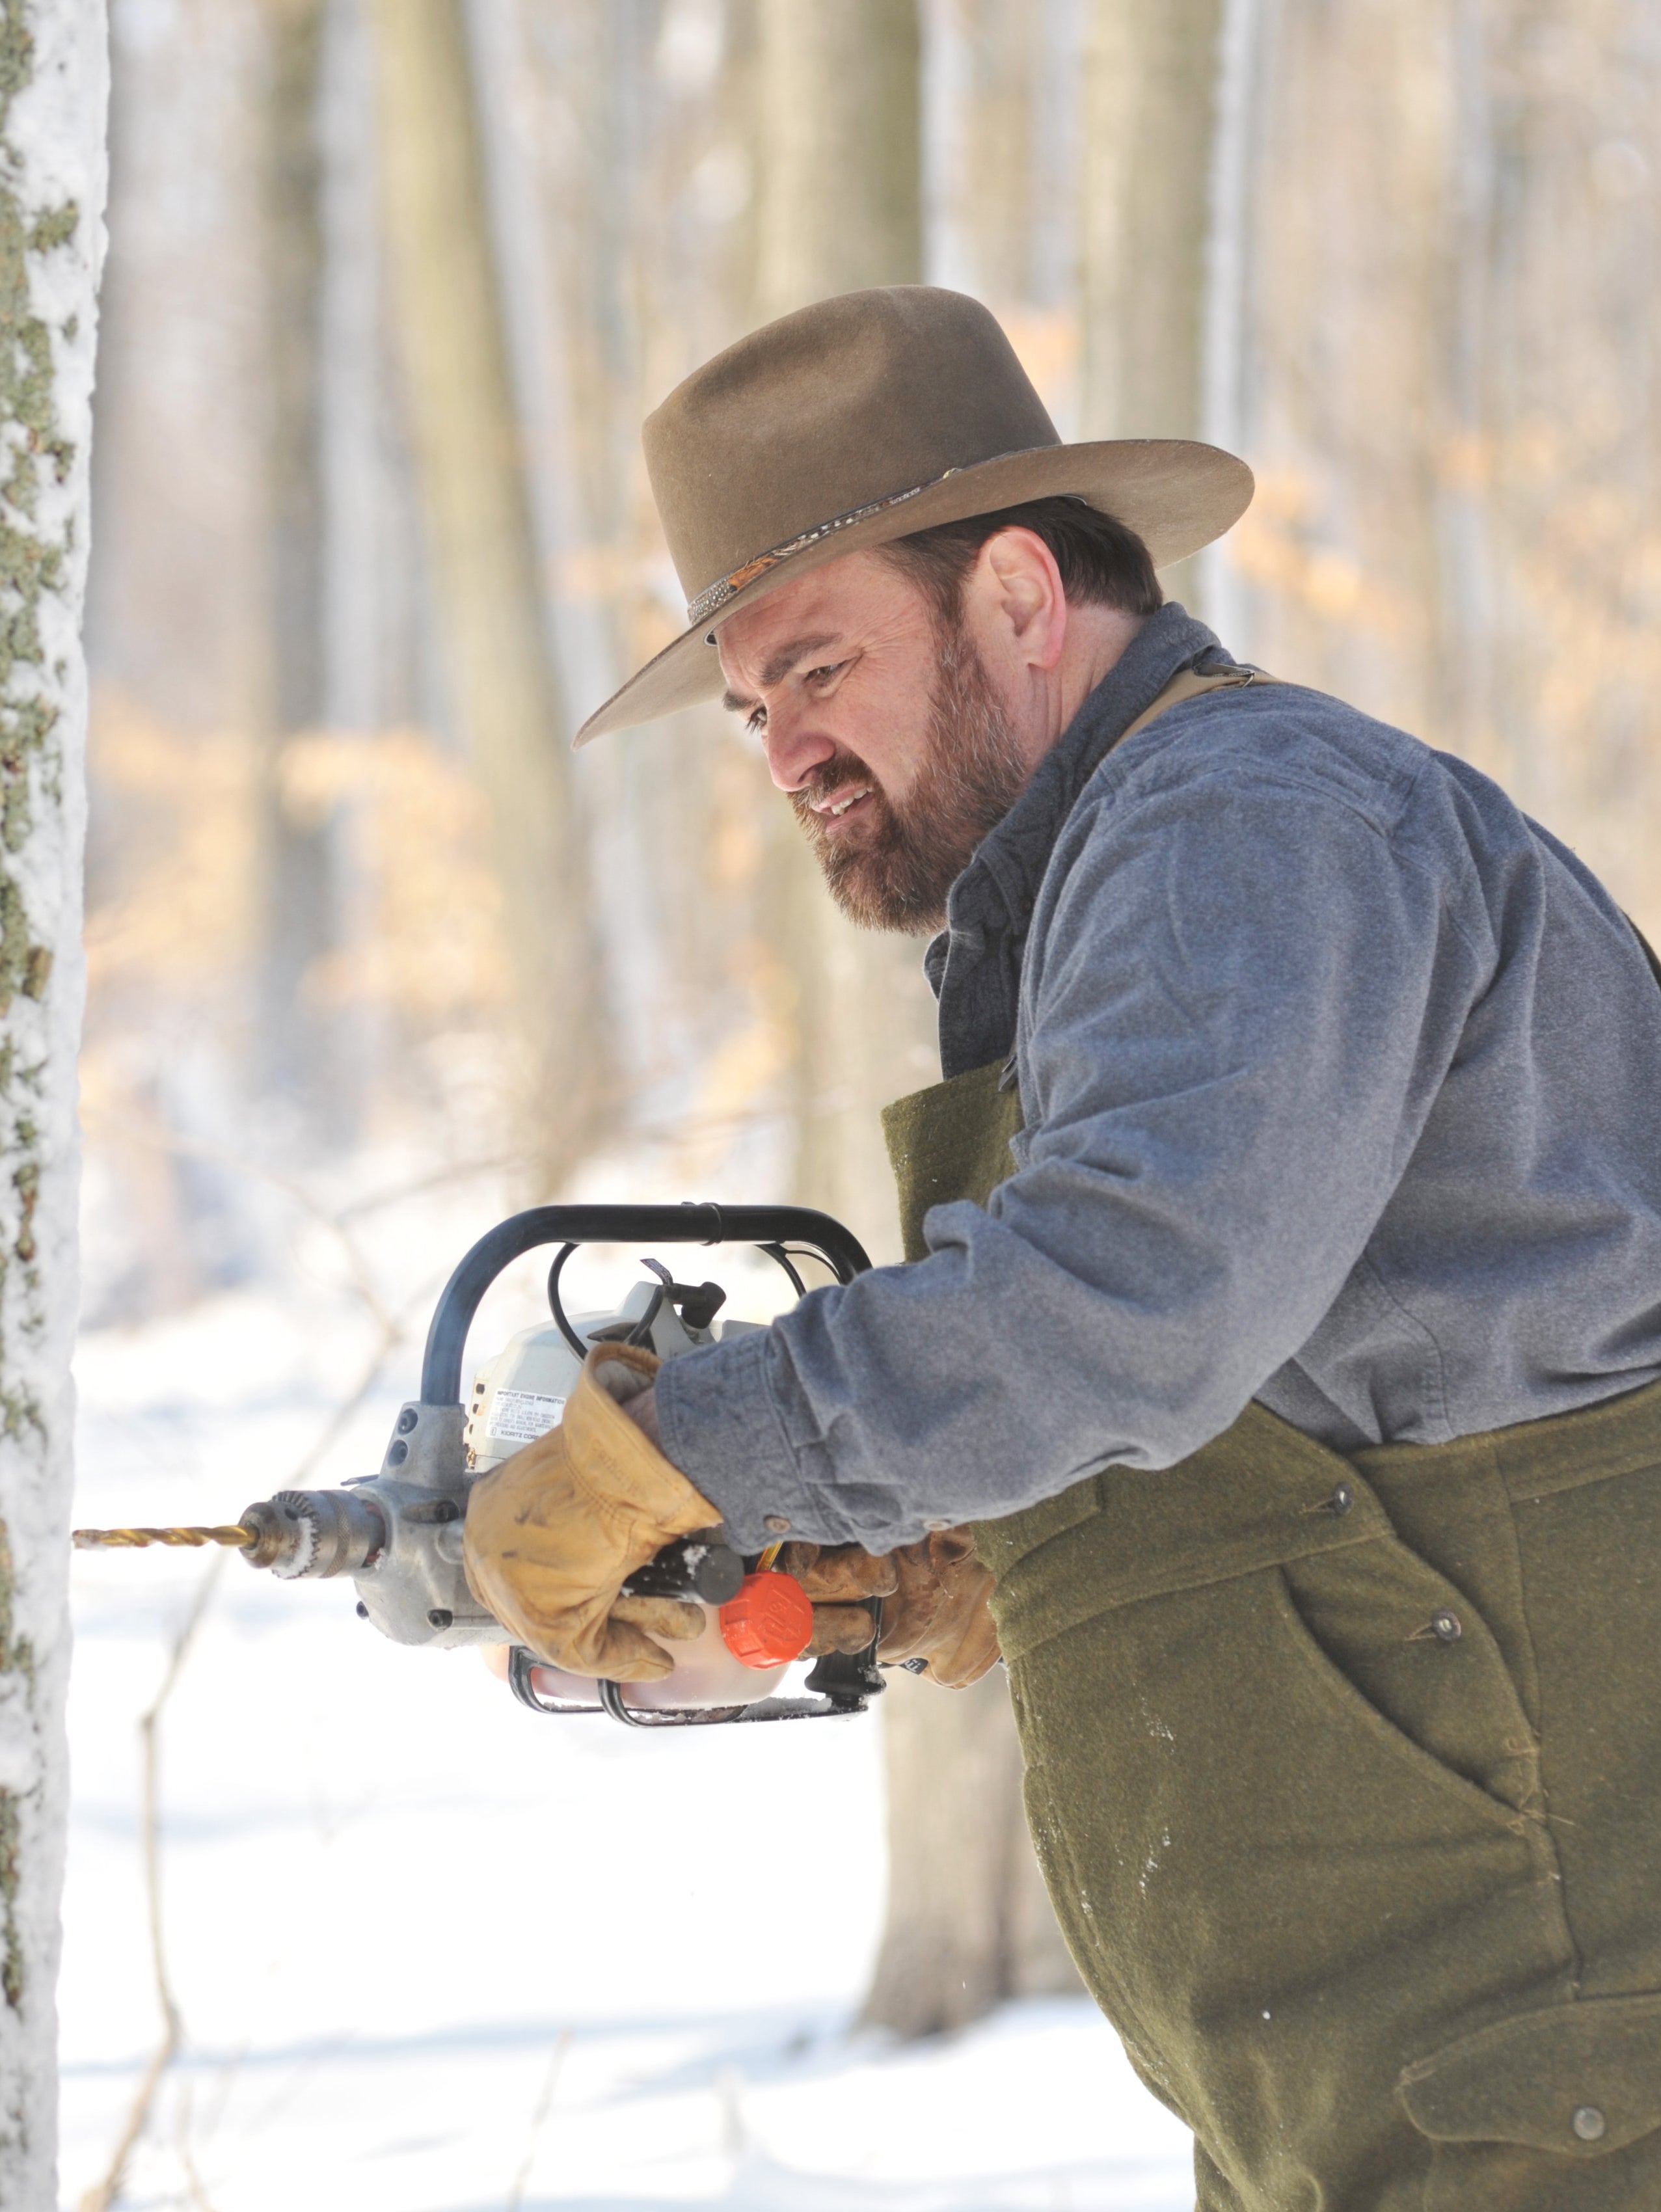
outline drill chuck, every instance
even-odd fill
[[[350,1489],[277,1492],[271,1499],[250,1505],[241,1516],[241,1525],[252,1532],[253,1540],[242,1552],[251,1566],[269,1570],[280,1579],[322,1578],[359,1573],[374,1564],[386,1546],[387,1528],[382,1512],[373,1499]]]

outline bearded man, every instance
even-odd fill
[[[945,1079],[887,1114],[910,1259],[810,1295],[772,1326],[667,1364],[613,1346],[591,1362],[564,1426],[478,1486],[467,1514],[468,1567],[485,1601],[545,1658],[623,1676],[665,1671],[667,1654],[614,1606],[623,1579],[669,1534],[719,1518],[746,1553],[788,1537],[826,1648],[855,1648],[885,1596],[883,1652],[962,1684],[1003,1656],[1024,1747],[1030,1820],[1057,1912],[1084,1975],[1148,2085],[1193,2128],[1203,2212],[1656,2207],[1661,2199],[1661,994],[1636,933],[1585,868],[1475,770],[1334,700],[1245,667],[1159,589],[1155,571],[1226,530],[1250,496],[1244,465],[1208,447],[1163,441],[1063,446],[989,314],[961,295],[920,288],[854,294],[803,310],[733,346],[673,392],[645,430],[654,492],[690,600],[689,627],[586,726],[585,738],[718,692],[758,737],[844,908],[868,926],[928,933]]]

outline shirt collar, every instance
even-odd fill
[[[1108,673],[1088,696],[1005,817],[985,837],[947,895],[947,927],[929,944],[923,965],[938,998],[952,970],[983,957],[988,928],[1011,928],[1024,935],[1055,841],[1086,783],[1125,731],[1183,668],[1222,650],[1214,634],[1172,601],[1148,618]]]

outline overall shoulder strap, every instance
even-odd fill
[[[905,1258],[915,1261],[928,1255],[922,1224],[930,1206],[964,1199],[984,1206],[993,1189],[1013,1171],[1009,1143],[1023,1124],[1019,1091],[1003,1087],[1004,1063],[992,1062],[897,1101],[883,1109],[883,1129],[897,1189]]]
[[[1277,683],[1281,680],[1257,670],[1238,666],[1205,674],[1189,668],[1179,671],[1144,711],[1129,724],[1116,742],[1120,745],[1171,708],[1188,700],[1214,690]]]

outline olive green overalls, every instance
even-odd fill
[[[1147,2084],[1194,2130],[1200,2212],[1661,2212],[1661,1384],[1586,1410],[1433,1447],[1384,1446],[1342,1456],[1252,1403],[1226,1433],[1164,1473],[1110,1467],[1019,1515],[977,1526],[1024,1751],[1028,1818],[1057,1916],[1084,1978]],[[995,1064],[899,1101],[885,1114],[909,1259],[923,1258],[927,1208],[955,1199],[983,1203],[1007,1176],[1022,1108]]]

